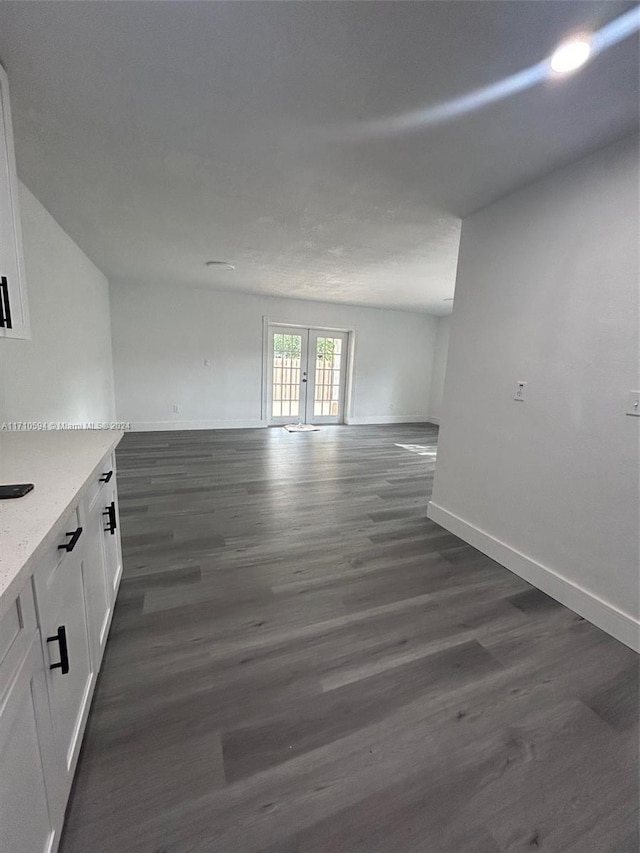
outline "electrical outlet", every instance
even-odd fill
[[[640,416],[640,391],[630,391],[628,397],[628,403],[626,413],[627,415],[636,416]]]
[[[519,380],[516,383],[514,391],[513,398],[516,401],[525,401],[525,389],[528,382]]]
[[[178,404],[173,404],[173,413],[178,414],[180,413],[180,408]]]

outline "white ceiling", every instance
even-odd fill
[[[0,2],[0,57],[10,76],[19,174],[22,179],[91,258],[112,280],[167,282],[296,297],[448,313],[454,282],[461,217],[544,173],[632,130],[638,119],[638,38],[614,46],[573,77],[548,82],[462,117],[397,135],[354,135],[341,130],[451,99],[506,77],[541,60],[564,37],[584,28],[597,29],[635,5],[628,2],[574,2],[567,0],[376,2],[9,2]],[[235,272],[212,271],[203,265],[210,258],[235,263]]]

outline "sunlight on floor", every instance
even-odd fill
[[[428,456],[434,458],[437,456],[437,445],[431,445],[425,446],[413,444],[396,444],[395,446],[420,454],[418,455]]]

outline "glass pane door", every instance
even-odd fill
[[[317,329],[300,329],[283,326],[269,326],[269,386],[267,398],[269,402],[269,419],[271,423],[299,423],[319,424],[341,423],[343,418],[347,356],[347,332],[329,332]]]
[[[324,332],[311,329],[309,339],[309,390],[307,410],[307,420],[311,423],[338,423],[342,421],[345,380],[346,354],[346,333]]]
[[[271,374],[270,415],[272,421],[285,423],[303,421],[305,417],[307,378],[307,355],[308,335],[307,330],[294,330],[283,328],[272,327],[270,335]]]

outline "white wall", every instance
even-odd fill
[[[261,425],[262,331],[263,315],[275,322],[356,330],[355,368],[350,423],[385,423],[429,420],[430,379],[437,320],[428,315],[221,292],[178,286],[170,288],[160,285],[130,286],[121,282],[111,287],[113,338],[118,418],[142,429],[245,427]],[[179,404],[180,414],[172,413],[173,403]]]
[[[444,388],[449,340],[451,317],[445,316],[438,319],[431,377],[430,406],[429,404],[430,420],[439,425],[440,420]]]
[[[570,166],[464,220],[444,397],[437,472],[430,516],[634,648],[638,648],[639,520],[638,469],[640,418],[625,416],[628,391],[640,389],[638,323],[638,156],[635,139],[628,139]],[[525,403],[512,400],[515,381],[527,380]]]
[[[21,183],[20,200],[27,284],[32,336],[31,340],[0,339],[0,421],[59,421],[75,423],[111,420],[115,415],[115,404],[111,344],[108,281],[60,227],[34,196]]]

